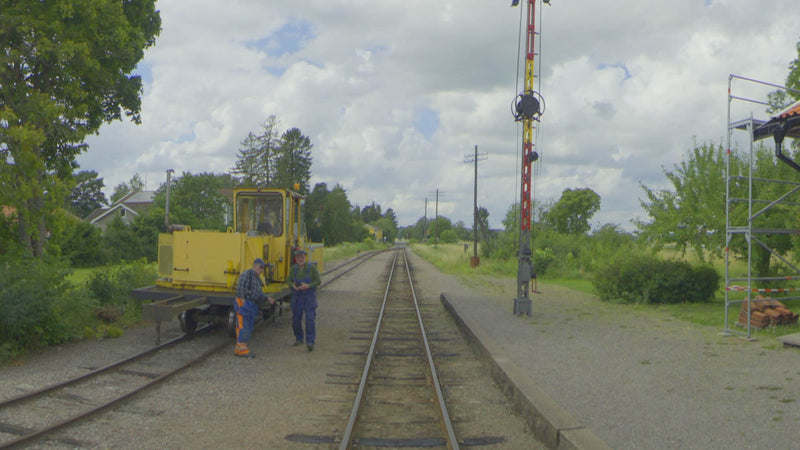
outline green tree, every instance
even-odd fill
[[[757,204],[762,205],[785,195],[788,202],[777,204],[750,220],[754,228],[782,230],[793,230],[797,228],[796,219],[799,212],[796,201],[798,197],[791,194],[791,187],[781,183],[753,183],[753,198],[758,200]],[[798,175],[789,165],[774,158],[774,150],[760,144],[756,149],[754,156],[755,161],[753,178],[760,179],[792,180]],[[778,275],[777,268],[771,267],[771,262],[776,261],[771,252],[759,245],[753,245],[753,265],[758,276]],[[782,254],[787,254],[793,247],[791,235],[783,233],[769,233],[758,236],[766,245]],[[731,213],[733,225],[746,223],[748,215],[747,202],[734,202]],[[731,198],[747,198],[749,185],[741,179],[733,183]],[[744,255],[747,247],[745,239],[737,239],[730,246],[740,255]],[[741,155],[741,166],[746,167],[745,155]],[[796,159],[796,150],[789,155]]]
[[[62,210],[59,219],[50,223],[55,225],[50,228],[51,236],[47,244],[48,253],[61,256],[69,260],[73,266],[81,267],[94,266],[105,264],[108,259],[108,248],[104,244],[102,231],[94,225]]]
[[[654,249],[660,249],[666,244],[674,244],[682,254],[691,248],[702,261],[709,255],[721,257],[725,242],[726,164],[730,164],[731,178],[729,186],[731,201],[729,205],[730,224],[747,224],[749,215],[747,198],[750,194],[757,205],[765,205],[777,198],[790,194],[789,187],[782,183],[748,183],[747,178],[736,175],[749,173],[749,156],[736,151],[728,153],[719,145],[705,144],[692,149],[687,160],[675,165],[674,170],[665,172],[672,189],[652,190],[643,185],[648,200],[640,203],[650,217],[650,222],[636,222],[640,239],[651,244]],[[753,154],[753,179],[770,179],[785,180],[797,175],[790,167],[775,159],[772,150],[764,146],[757,146]],[[796,229],[797,207],[787,203],[773,205],[753,217],[750,222],[755,229]],[[770,264],[773,259],[772,254],[760,245],[753,245],[753,266],[758,277],[774,274]],[[783,233],[761,234],[757,237],[771,248],[782,253],[788,252],[793,246],[790,235]],[[746,255],[747,243],[740,234],[727,244],[733,252],[741,256]]]
[[[319,183],[314,186],[313,191],[306,197],[304,213],[306,226],[309,239],[313,242],[322,242],[323,238],[323,213],[325,205],[325,200],[328,194],[327,183]]]
[[[455,231],[452,229],[448,229],[441,233],[441,234],[440,238],[442,243],[446,243],[450,244],[458,242],[458,238]]]
[[[84,136],[97,132],[103,123],[121,119],[123,113],[136,123],[140,122],[142,82],[139,76],[130,75],[143,56],[144,49],[153,45],[160,30],[160,18],[153,0],[128,1],[98,0],[92,2],[56,1],[31,2],[0,0],[0,39],[4,44],[4,51],[0,52],[0,204],[13,205],[18,213],[18,238],[22,247],[33,256],[42,256],[48,221],[56,207],[63,205],[68,192],[65,181],[72,175],[76,155],[85,149]]]
[[[297,128],[293,128],[288,130],[281,136],[280,145],[276,156],[275,163],[276,172],[274,182],[274,186],[289,189],[294,189],[295,183],[299,184],[299,192],[306,195],[309,191],[309,182],[311,175],[312,156],[311,153],[312,145],[309,138],[303,135],[301,131]]]
[[[674,165],[673,170],[664,170],[672,189],[655,190],[641,185],[647,197],[646,201],[640,200],[642,207],[650,217],[650,222],[636,222],[637,227],[643,240],[650,243],[656,249],[660,249],[666,244],[675,244],[680,253],[685,253],[687,249],[692,248],[700,258],[704,260],[707,251],[716,256],[721,256],[721,243],[720,238],[725,232],[725,193],[726,153],[721,145],[703,144],[692,149],[686,160]],[[732,171],[742,173],[741,161],[732,154]]]
[[[393,224],[390,219],[383,217],[370,224],[382,230],[383,234],[383,239],[387,242],[393,242],[397,234],[397,228]]]
[[[107,203],[107,200],[102,190],[104,186],[103,179],[98,177],[97,171],[81,171],[74,175],[75,185],[72,189],[68,199],[69,205],[68,209],[77,216],[83,218],[87,217],[91,212]]]
[[[126,224],[118,216],[107,226],[104,236],[104,243],[109,253],[109,260],[113,262],[126,261],[133,261],[144,257],[149,261],[155,261],[157,257],[157,247],[159,226],[163,223],[163,209],[160,217],[151,214],[137,216],[130,225]]]
[[[354,220],[351,214],[350,214],[352,207],[348,199],[344,188],[337,184],[325,197],[324,206],[321,215],[321,221],[324,225],[322,228],[322,235],[327,245],[336,245],[343,242],[354,241]]]
[[[111,203],[114,204],[127,195],[132,192],[141,192],[145,190],[145,184],[141,177],[138,173],[135,173],[129,181],[121,183],[115,187],[114,191],[111,196]]]
[[[373,201],[371,205],[365,206],[361,211],[361,220],[365,223],[369,224],[376,221],[382,217],[381,206],[377,204]]]
[[[467,227],[463,220],[458,220],[454,225],[453,229],[457,236],[457,239],[463,241],[472,239],[471,235],[471,231]]]
[[[429,226],[429,220],[425,217],[420,217],[416,223],[412,226],[408,227],[406,231],[406,237],[409,239],[416,239],[422,242],[427,238],[427,234]]]
[[[16,238],[18,233],[16,231],[17,223],[15,219],[16,215],[12,214],[7,217],[0,206],[0,256],[16,252],[20,247],[19,243]]]
[[[786,87],[794,91],[780,90],[768,94],[768,101],[769,105],[767,112],[773,115],[800,98],[800,93],[795,91],[800,91],[800,42],[796,44],[797,54],[797,58],[790,62],[788,66],[789,72],[785,84]]]
[[[277,174],[276,159],[281,148],[281,142],[279,128],[280,124],[278,118],[274,115],[270,115],[265,122],[261,123],[261,134],[250,132],[246,138],[242,141],[235,164],[231,170],[232,174],[241,175],[243,185],[249,187],[265,188],[272,187]]]
[[[502,222],[505,231],[515,234],[519,232],[520,214],[519,203],[516,202],[510,205]]]
[[[388,235],[392,242],[398,235],[399,227],[397,218],[393,209],[389,207],[382,218],[388,222],[386,226]]]
[[[170,222],[190,225],[193,229],[216,230],[224,230],[226,226],[226,213],[231,206],[229,201],[222,192],[222,188],[232,188],[232,180],[230,175],[224,174],[220,175],[209,173],[193,174],[185,172],[179,177],[172,178],[170,192]],[[163,212],[166,208],[166,197],[165,186],[162,185],[158,190],[153,200],[153,206],[159,209],[151,208],[152,214],[161,214],[163,224]]]
[[[450,219],[443,216],[439,216],[431,221],[428,227],[428,231],[430,238],[436,242],[440,241],[441,233],[445,231],[452,229],[452,223]]]
[[[584,234],[588,232],[591,227],[589,222],[595,213],[599,211],[601,202],[600,196],[592,190],[588,188],[581,189],[565,189],[562,193],[561,197],[557,203],[552,207],[547,215],[548,220],[557,232],[568,234]]]

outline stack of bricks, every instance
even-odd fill
[[[784,304],[778,301],[763,298],[759,296],[755,300],[751,300],[750,305],[751,316],[750,319],[750,326],[754,328],[763,328],[770,325],[777,325],[798,323],[798,314],[794,313],[786,308]],[[748,302],[743,302],[740,311],[738,323],[741,326],[747,326],[747,320]]]

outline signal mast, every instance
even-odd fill
[[[544,98],[534,89],[535,71],[535,9],[537,0],[527,0],[527,24],[526,33],[524,89],[515,99],[513,113],[515,121],[523,123],[522,165],[521,178],[520,221],[519,250],[518,257],[517,296],[514,300],[514,315],[526,314],[532,316],[532,302],[529,296],[530,281],[536,277],[532,261],[531,240],[531,203],[532,165],[540,157],[534,148],[534,122],[539,122],[545,108]],[[518,5],[520,0],[512,0],[512,6]],[[549,0],[542,1],[549,4]]]

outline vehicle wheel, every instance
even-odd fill
[[[234,338],[236,335],[236,313],[231,307],[228,311],[226,323],[226,330],[229,336]]]
[[[273,323],[275,322],[275,318],[277,306],[275,305],[270,305],[266,308],[262,310],[262,316],[265,322],[270,319],[271,319]]]
[[[194,333],[197,326],[197,322],[195,316],[195,310],[189,310],[180,313],[179,318],[182,331],[187,335],[191,337]]]

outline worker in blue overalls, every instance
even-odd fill
[[[287,282],[292,292],[291,304],[292,316],[292,326],[295,339],[295,346],[306,344],[309,352],[314,349],[316,333],[315,325],[316,311],[317,307],[316,290],[321,283],[321,279],[317,267],[307,263],[306,258],[307,254],[305,250],[299,249],[294,252],[295,264],[291,268]],[[305,333],[302,324],[304,314],[305,316]]]
[[[236,316],[236,345],[234,354],[239,357],[254,358],[248,347],[248,343],[252,333],[256,317],[259,310],[259,304],[266,300],[273,304],[275,300],[263,293],[263,283],[259,277],[264,271],[266,264],[260,257],[254,260],[252,268],[244,271],[239,277],[237,285],[236,297],[233,306]]]

